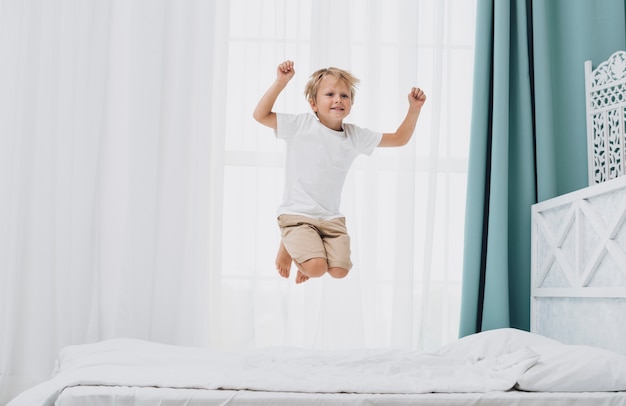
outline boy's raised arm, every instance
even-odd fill
[[[264,125],[273,129],[277,129],[277,124],[276,115],[273,111],[273,107],[276,100],[281,92],[294,75],[295,73],[294,65],[293,61],[288,60],[281,63],[277,68],[277,76],[275,81],[261,98],[258,103],[254,111],[253,116],[255,120]]]
[[[384,133],[378,147],[396,147],[406,145],[411,138],[415,129],[416,123],[422,107],[426,100],[426,94],[419,88],[413,87],[408,95],[409,107],[406,117],[398,128],[395,133]]]

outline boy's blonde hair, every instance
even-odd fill
[[[327,76],[332,76],[345,82],[350,89],[352,102],[353,104],[356,91],[356,87],[360,82],[360,80],[347,71],[339,68],[330,67],[317,70],[311,76],[305,87],[304,93],[307,101],[315,100],[319,85],[322,79]]]

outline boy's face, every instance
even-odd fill
[[[321,123],[330,128],[338,131],[342,129],[342,123],[344,118],[350,113],[352,104],[351,95],[351,90],[347,83],[332,76],[326,76],[321,79],[315,99],[310,101],[311,107],[318,117]]]

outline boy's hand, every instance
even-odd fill
[[[293,61],[287,60],[278,65],[277,70],[277,80],[281,82],[285,83],[289,82],[294,75],[295,74],[294,63]]]
[[[295,73],[294,65],[293,61],[287,60],[278,65],[277,70],[277,77],[270,87],[258,102],[253,114],[254,119],[260,123],[275,130],[277,127],[277,121],[276,114],[273,110],[276,99],[294,75]]]
[[[426,96],[424,92],[419,88],[413,87],[410,92],[408,96],[409,103],[411,107],[422,107],[426,100]]]

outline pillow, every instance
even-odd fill
[[[568,392],[626,391],[626,356],[610,351],[594,347],[581,345],[534,345],[529,348],[541,355],[537,363],[525,372],[518,381],[518,388],[525,391]]]
[[[457,358],[468,358],[473,362],[483,359],[490,356],[498,356],[514,352],[521,349],[534,345],[542,345],[559,344],[559,342],[540,335],[517,329],[511,328],[504,328],[500,329],[490,330],[466,336],[442,347],[435,352],[435,354],[445,356]]]

